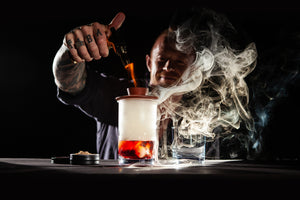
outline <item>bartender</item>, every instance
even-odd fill
[[[109,53],[108,40],[112,34],[111,29],[119,29],[122,25],[125,19],[125,14],[120,11],[112,20],[110,24],[106,25],[96,22],[75,28],[64,36],[63,43],[56,55],[53,62],[53,72],[58,90],[58,96],[59,100],[66,104],[75,106],[90,117],[95,119],[97,127],[96,147],[101,159],[118,159],[118,106],[115,97],[127,94],[126,89],[132,86],[130,82],[126,80],[113,77],[102,74],[101,71],[90,68],[90,63],[103,57],[108,57]],[[194,62],[195,58],[194,53],[186,54],[177,50],[175,46],[174,31],[170,28],[166,28],[157,38],[154,43],[149,55],[146,55],[146,64],[150,74],[150,87],[162,86],[166,88],[175,84],[180,78],[185,70]]]

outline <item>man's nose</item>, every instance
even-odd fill
[[[163,70],[165,71],[169,71],[173,70],[172,66],[171,65],[170,60],[167,60],[164,65]]]

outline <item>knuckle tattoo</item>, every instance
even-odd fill
[[[73,43],[71,39],[68,39],[66,42],[70,49],[73,49],[74,48],[72,44]]]
[[[89,33],[86,37],[87,44],[88,42],[90,45],[91,41],[92,43],[93,41],[92,37]]]
[[[100,30],[99,27],[96,31],[96,36],[99,37],[97,36],[102,36],[103,35]]]
[[[78,38],[77,38],[75,44],[76,49],[77,48],[81,48],[80,47],[85,45],[84,41],[82,41]]]

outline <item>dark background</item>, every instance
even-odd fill
[[[1,14],[0,51],[1,70],[0,75],[0,109],[1,113],[0,140],[0,157],[47,157],[64,155],[81,150],[95,151],[95,122],[74,107],[64,105],[56,99],[56,89],[52,72],[52,62],[55,55],[62,43],[63,36],[73,28],[96,21],[107,25],[117,12],[123,11],[127,17],[121,31],[126,39],[130,53],[136,65],[136,72],[140,77],[144,76],[146,69],[144,59],[155,38],[168,24],[172,15],[177,8],[187,8],[193,6],[210,8],[227,16],[241,35],[245,44],[255,41],[258,51],[258,63],[256,69],[247,79],[250,90],[250,106],[259,128],[258,133],[262,138],[261,143],[264,147],[260,158],[269,159],[300,159],[300,133],[298,129],[299,110],[297,94],[299,90],[299,76],[295,72],[299,70],[300,60],[300,7],[288,1],[278,3],[259,1],[245,1],[221,3],[216,1],[181,1],[177,2],[159,1],[142,1],[138,4],[114,1],[107,3],[85,1],[81,2],[51,2],[31,3],[27,2],[22,4],[8,3]],[[100,62],[106,63],[113,62],[114,66],[108,66],[105,70],[117,75],[124,73],[120,64],[112,56]],[[262,111],[266,114],[264,118],[256,116],[257,111]],[[260,119],[266,119],[262,125]]]

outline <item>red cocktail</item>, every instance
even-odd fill
[[[121,140],[123,141],[119,141],[119,156],[126,159],[131,159],[135,160],[142,159],[153,159],[153,150],[154,142],[152,141],[131,141]]]

